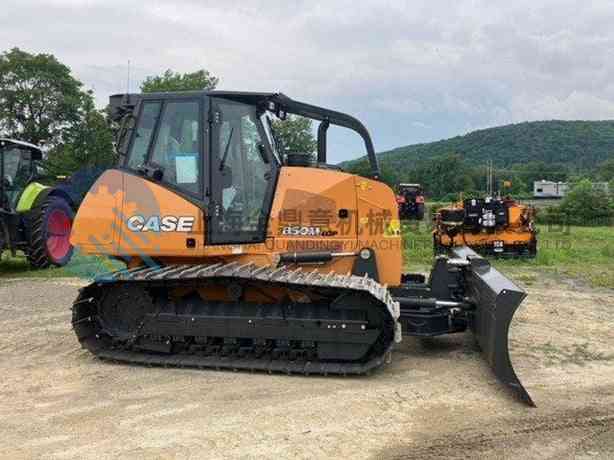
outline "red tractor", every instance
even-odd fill
[[[425,208],[423,189],[420,184],[414,184],[402,183],[398,185],[396,198],[399,212],[399,218],[402,220],[408,220],[412,219],[419,220],[423,220]]]

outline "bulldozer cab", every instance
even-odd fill
[[[2,179],[0,182],[0,208],[9,211],[13,211],[17,208],[17,204],[22,193],[26,187],[31,181],[35,174],[35,168],[36,162],[42,159],[42,152],[35,145],[11,139],[0,139],[0,176]]]
[[[330,123],[357,131],[364,140],[373,176],[377,177],[379,173],[371,139],[366,129],[359,121],[345,114],[295,101],[281,94],[216,91],[190,92],[137,94],[111,96],[111,116],[124,124],[120,133],[119,152],[123,168],[161,184],[201,207],[208,214],[207,237],[208,244],[244,243],[261,242],[266,239],[267,225],[279,171],[282,164],[291,165],[289,160],[284,159],[272,129],[273,117],[284,119],[289,112],[321,122],[318,131],[318,149],[316,166],[326,167],[326,133]]]
[[[212,243],[247,242],[263,240],[265,236],[268,213],[272,200],[277,170],[280,164],[265,110],[253,103],[209,96],[201,93],[171,93],[151,96],[142,95],[135,108],[136,118],[133,134],[125,152],[124,167],[131,171],[148,177],[206,209],[210,216],[208,241]]]

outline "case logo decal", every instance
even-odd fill
[[[145,217],[141,215],[135,215],[128,218],[126,224],[129,230],[133,232],[192,232],[195,221],[194,216],[174,216],[170,215],[161,217],[162,216],[155,216]]]

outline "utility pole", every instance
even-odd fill
[[[487,187],[486,193],[487,191],[487,196],[492,197],[494,192],[494,177],[493,164],[492,159],[489,159],[487,163],[486,179],[487,181]]]
[[[492,183],[493,197],[499,198],[499,191],[497,185],[496,173],[494,167],[494,163],[491,158]]]

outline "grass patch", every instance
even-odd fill
[[[503,272],[520,267],[524,268],[548,271],[555,274],[571,277],[585,281],[596,287],[614,288],[614,227],[594,227],[539,225],[538,244],[538,253],[536,259],[493,259],[492,264]],[[433,255],[431,229],[430,223],[425,222],[404,224],[403,231],[405,240],[405,270],[416,271],[428,271],[432,263]],[[529,284],[537,280],[533,278],[524,280]]]
[[[538,253],[535,259],[526,261],[508,260],[498,261],[497,265],[504,269],[509,266],[515,266],[522,265],[546,270],[561,275],[583,280],[596,287],[614,288],[614,231],[614,227],[583,227],[575,226],[567,227],[539,225],[540,232],[538,236]]]
[[[118,262],[104,257],[75,254],[69,264],[64,267],[53,267],[41,270],[33,269],[28,262],[24,255],[18,253],[16,257],[11,257],[9,253],[5,252],[0,259],[0,278],[28,278],[32,277],[39,278],[49,278],[78,277],[88,279],[94,278],[95,276],[124,267],[124,265]]]

